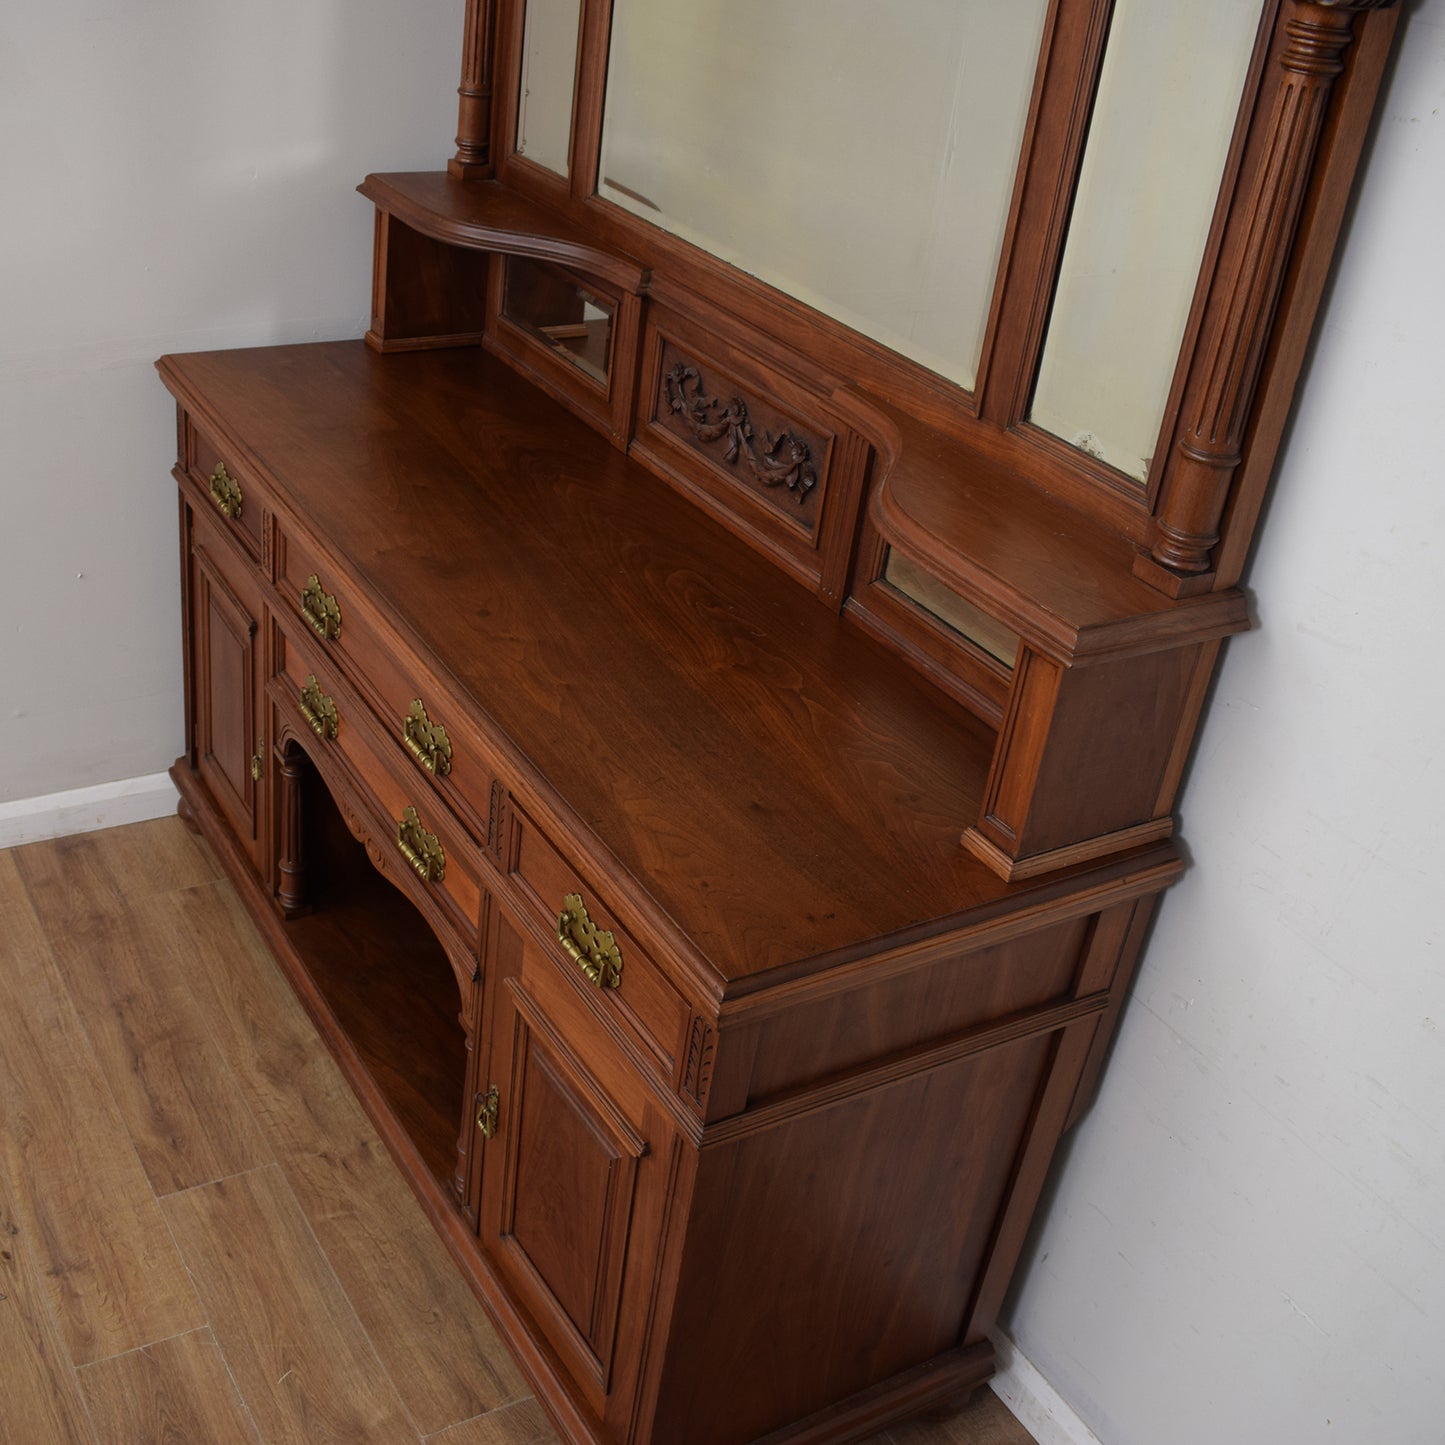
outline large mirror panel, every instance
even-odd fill
[[[598,193],[967,387],[975,380],[1048,0],[829,0],[614,0]]]
[[[522,67],[517,119],[517,153],[565,178],[569,172],[569,157],[578,50],[581,0],[527,0],[525,8]]]
[[[1206,17],[1192,0],[1117,0],[1032,406],[1032,422],[1141,482],[1147,477],[1195,288],[1260,18],[1259,0],[1215,0]]]

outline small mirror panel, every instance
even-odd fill
[[[526,257],[508,256],[506,263],[502,315],[605,387],[609,375],[614,304],[593,292],[562,268]]]
[[[968,388],[975,380],[1042,35],[1047,0],[828,0],[614,0],[598,194],[676,234]]]
[[[1010,669],[1015,665],[1021,638],[933,577],[904,555],[890,548],[885,565],[883,581],[949,628]]]
[[[580,17],[580,0],[526,0],[522,68],[517,120],[517,153],[565,178],[568,174]]]
[[[1259,0],[1216,0],[1205,21],[1199,6],[1186,0],[1117,0],[1033,400],[1031,419],[1038,426],[1142,483],[1148,475],[1205,247],[1260,18]]]

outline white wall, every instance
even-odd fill
[[[462,0],[48,0],[0,5],[0,649],[0,803],[161,771],[182,751],[182,728],[172,406],[150,365],[162,352],[361,335],[369,313],[371,206],[352,191],[368,170],[441,167],[455,129]]]
[[[1197,861],[1163,905],[1097,1104],[1074,1138],[1008,1325],[1021,1347],[1107,1445],[1438,1445],[1445,1437],[1445,948],[1438,911],[1445,886],[1445,586],[1438,557],[1445,533],[1445,468],[1440,439],[1445,387],[1445,288],[1439,257],[1445,210],[1445,5],[1412,8],[1250,582],[1257,591],[1259,631],[1231,642],[1185,794],[1181,831]]]

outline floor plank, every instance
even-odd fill
[[[52,952],[154,1190],[164,1194],[260,1166],[273,1158],[213,1040],[187,980],[204,962],[189,951],[173,926],[175,892],[143,888],[134,902],[115,897],[110,873],[97,866],[83,866],[70,877],[66,861],[81,858],[94,865],[94,850],[63,850],[53,841],[18,851],[16,861]],[[119,876],[159,883],[147,870],[148,835],[127,827],[104,855]]]
[[[271,1167],[165,1198],[163,1208],[202,1297],[214,1331],[238,1388],[268,1445],[309,1445],[318,1440],[346,1441],[350,1445],[414,1445],[419,1436],[406,1419],[400,1401],[277,1167]]]
[[[88,909],[101,900],[112,906],[220,879],[224,872],[206,843],[175,817],[54,839],[13,849],[11,853],[41,918],[64,917],[68,911]]]
[[[553,1445],[559,1439],[536,1400],[527,1400],[489,1414],[462,1423],[441,1433],[428,1437],[428,1445]]]
[[[186,951],[198,957],[226,957],[230,966],[207,984],[209,1022],[240,1088],[266,1126],[294,1192],[415,1421],[426,1434],[529,1395],[523,1379],[411,1194],[262,944],[228,886],[186,891],[175,899],[171,922],[189,941]]]
[[[1033,1438],[992,1391],[986,1387],[979,1390],[964,1407],[945,1421],[917,1421],[893,1427],[872,1444],[879,1445],[886,1441],[891,1445],[1034,1445]]]
[[[0,1170],[0,1402],[0,1442],[45,1442],[49,1445],[93,1445],[94,1440],[69,1354],[50,1310],[46,1289],[29,1245],[17,1221],[7,1180]]]
[[[213,961],[215,966],[194,971],[189,982],[211,1034],[245,1100],[278,1158],[300,1152],[317,1153],[374,1135],[371,1126],[290,987],[270,955],[228,883],[184,890],[173,897],[171,923],[183,954]]]
[[[528,1397],[531,1391],[377,1138],[318,1156],[302,1153],[287,1156],[287,1170],[299,1201],[412,1416],[424,1434]]]
[[[210,1329],[204,1329],[83,1367],[79,1375],[98,1439],[108,1445],[241,1445],[258,1445],[259,1436],[235,1388]]]
[[[4,938],[3,985],[7,1006],[0,1013],[0,1162],[10,1178],[17,1225],[32,1243],[54,1312],[73,1362],[81,1364],[197,1328],[204,1323],[198,1302],[49,951],[9,853],[0,853],[0,938]]]

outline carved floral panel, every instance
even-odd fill
[[[720,369],[665,340],[661,348],[653,420],[730,479],[768,501],[794,523],[811,532],[815,529],[831,437],[802,423],[760,397],[757,388],[744,387]]]

